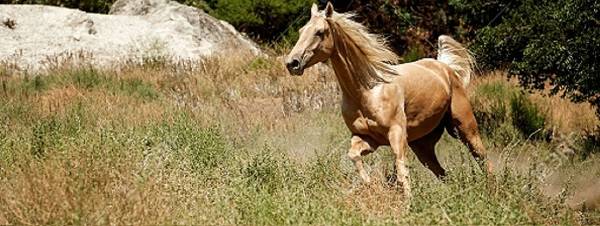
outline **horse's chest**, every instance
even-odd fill
[[[377,140],[385,140],[390,126],[394,120],[395,116],[395,112],[393,110],[395,106],[393,102],[385,101],[382,94],[382,89],[380,85],[374,89],[370,95],[365,96],[363,100],[358,102],[354,102],[344,98],[342,109],[342,113],[345,121],[350,130],[355,134],[367,135]]]
[[[357,114],[349,115],[345,116],[345,120],[349,128],[352,132],[356,134],[367,135],[372,137],[376,139],[385,137],[388,128],[382,120],[377,117],[371,116],[366,116],[358,112]]]

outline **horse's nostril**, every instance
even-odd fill
[[[300,64],[299,60],[295,59],[292,60],[287,63],[287,67],[290,69],[297,69],[300,65]]]

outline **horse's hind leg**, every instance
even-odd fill
[[[491,174],[492,166],[488,159],[486,159],[486,150],[482,142],[479,132],[476,120],[472,111],[471,106],[463,89],[458,90],[454,89],[450,111],[451,122],[451,128],[448,129],[456,131],[447,131],[452,134],[452,133],[456,132],[461,141],[467,146],[471,153],[480,164],[485,160],[487,167],[487,172]]]
[[[435,154],[435,146],[441,137],[443,133],[444,129],[444,125],[441,125],[433,131],[427,135],[417,140],[410,142],[409,145],[421,163],[434,173],[437,178],[442,179],[446,176],[446,172],[444,168],[440,164]]]

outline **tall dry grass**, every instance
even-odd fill
[[[475,84],[470,88],[472,99],[481,93],[475,92],[480,90],[482,86],[497,86],[507,89],[505,95],[515,92],[526,92],[527,98],[531,100],[539,110],[546,122],[545,129],[553,131],[558,134],[565,135],[571,134],[576,135],[594,130],[600,125],[600,121],[596,114],[593,112],[594,108],[591,104],[585,102],[581,103],[575,103],[557,95],[550,95],[549,91],[525,91],[520,88],[517,81],[513,79],[506,79],[510,76],[505,72],[499,71],[495,71],[488,74],[482,75],[474,82]],[[491,103],[478,103],[484,108],[489,107]],[[509,96],[498,96],[506,101],[510,100]]]
[[[438,146],[438,155],[449,172],[448,182],[441,183],[411,155],[410,167],[415,195],[408,210],[397,189],[386,182],[393,169],[390,153],[385,148],[365,158],[375,182],[369,186],[360,184],[351,162],[344,157],[350,137],[339,113],[339,91],[333,73],[325,66],[314,67],[301,77],[289,77],[279,59],[267,56],[257,57],[232,56],[225,58],[215,57],[196,64],[174,65],[156,58],[141,65],[129,65],[111,70],[99,70],[84,66],[60,65],[41,75],[16,75],[8,68],[3,70],[0,82],[0,224],[40,225],[45,224],[125,224],[148,225],[181,224],[221,225],[344,224],[599,224],[599,211],[589,209],[597,205],[597,192],[580,175],[586,171],[586,178],[600,179],[597,151],[589,151],[586,158],[565,158],[557,151],[559,143],[545,138],[531,139],[514,122],[510,97],[521,88],[497,75],[479,77],[470,90],[492,157],[502,166],[493,185],[477,167],[462,144],[446,135]],[[590,106],[523,92],[544,120],[544,130],[580,137],[580,132],[598,123]],[[570,148],[584,148],[575,143]]]

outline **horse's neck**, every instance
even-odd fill
[[[346,61],[347,59],[339,55],[339,53],[334,53],[334,56],[332,56],[331,61],[334,71],[342,92],[345,97],[355,100],[360,101],[364,96],[368,89],[362,86],[353,73],[352,66]]]
[[[359,76],[362,76],[362,80],[369,77],[364,73],[378,73],[371,66],[356,61],[357,58],[352,55],[358,54],[352,51],[351,47],[338,45],[332,55],[331,62],[339,84],[343,93],[349,100],[358,104],[363,103],[370,97],[370,88],[367,84],[373,81],[367,81],[366,85],[364,80],[361,83]]]

